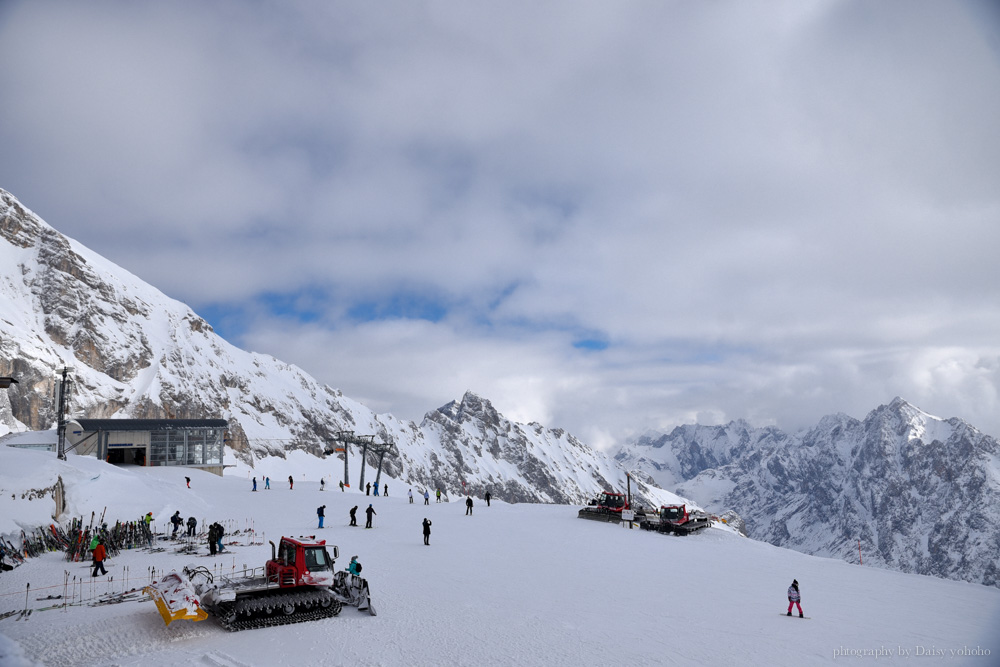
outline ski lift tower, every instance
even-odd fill
[[[324,450],[324,454],[328,456],[335,453],[340,452],[344,452],[344,474],[343,485],[349,487],[349,444],[353,444],[364,445],[374,439],[374,436],[355,436],[354,431],[339,431],[334,438],[334,443],[342,443],[343,447],[335,445]],[[363,482],[363,472],[362,474],[362,484]]]
[[[69,367],[63,367],[55,371],[61,376],[61,380],[57,390],[58,394],[57,399],[57,432],[58,444],[57,457],[61,460],[66,460],[65,445],[65,436],[67,423],[66,414],[71,386],[71,381],[68,375],[73,372],[75,368]]]

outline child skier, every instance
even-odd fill
[[[792,611],[793,605],[798,607],[799,615],[800,618],[805,618],[800,603],[800,594],[797,580],[793,580],[793,581],[787,592],[789,602],[787,616],[792,616]]]

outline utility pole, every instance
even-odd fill
[[[69,374],[74,370],[72,367],[63,367],[56,372],[61,374],[61,380],[59,388],[57,412],[57,435],[58,441],[57,448],[57,457],[61,460],[66,460],[65,445],[65,437],[67,423],[66,414],[70,384]]]

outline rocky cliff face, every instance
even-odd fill
[[[734,508],[746,522],[749,536],[809,553],[857,562],[859,539],[864,564],[1000,586],[1000,523],[1000,444],[959,419],[942,420],[928,415],[899,398],[872,411],[862,422],[842,414],[825,417],[816,427],[792,436],[773,428],[755,429],[738,421],[722,427],[682,427],[668,434],[652,434],[622,449],[615,457],[623,465],[648,470],[661,484],[716,510]]]
[[[427,414],[420,425],[377,414],[294,367],[269,356],[245,352],[224,341],[193,311],[55,230],[25,208],[10,194],[0,189],[0,375],[12,375],[20,381],[0,397],[0,432],[53,428],[56,418],[54,395],[57,368],[73,366],[72,417],[223,418],[229,420],[229,444],[240,458],[252,464],[264,456],[285,456],[289,450],[302,450],[320,457],[342,431],[374,435],[377,441],[392,441],[397,447],[385,460],[382,474],[422,487],[439,488],[452,495],[488,487],[497,498],[513,501],[584,503],[602,489],[624,489],[626,473],[609,457],[593,450],[565,432],[510,422],[474,393]],[[656,505],[675,497],[646,483],[632,482],[641,503]],[[374,467],[378,461],[371,455],[366,464]]]

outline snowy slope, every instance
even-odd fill
[[[209,521],[228,520],[261,529],[267,537],[319,533],[341,549],[340,568],[356,553],[363,564],[379,614],[375,618],[348,607],[335,619],[229,634],[210,621],[177,622],[166,628],[151,601],[34,612],[26,621],[0,620],[0,664],[163,666],[180,665],[537,665],[573,667],[595,665],[871,664],[871,656],[844,656],[845,651],[893,651],[874,664],[911,664],[912,658],[899,658],[900,648],[915,656],[941,650],[948,665],[997,665],[1000,589],[858,566],[793,552],[715,529],[681,539],[575,519],[574,507],[477,501],[472,517],[465,517],[463,502],[409,506],[401,492],[385,499],[319,489],[306,457],[285,462],[297,482],[294,491],[272,481],[272,491],[251,493],[244,477],[195,473],[191,489],[184,488],[184,469],[120,468],[73,456],[63,465],[48,454],[0,448],[0,514],[31,524],[46,511],[7,500],[61,473],[75,515],[86,517],[107,507],[107,517],[131,519],[152,510],[161,528],[174,510]],[[123,587],[126,572],[130,587],[147,578],[150,566],[162,572],[191,561],[168,550],[162,553],[127,551],[110,561],[109,576],[91,580],[87,566],[48,554],[0,576],[0,612],[24,607],[26,585],[30,583],[29,607],[52,605],[34,598],[61,592],[66,570],[89,599]],[[264,563],[270,547],[233,546],[231,555],[196,559],[198,564],[226,569]],[[809,621],[783,617],[785,590],[793,577],[799,580]],[[348,507],[373,502],[378,513],[375,530],[345,527]],[[424,516],[434,521],[430,546],[423,546],[419,524]],[[328,529],[315,530],[315,507],[327,504]],[[953,656],[950,651],[975,650],[989,655]]]
[[[615,461],[560,430],[509,422],[484,399],[471,393],[428,414],[419,425],[374,412],[332,388],[321,384],[300,369],[269,356],[240,350],[216,335],[210,325],[188,308],[50,227],[8,193],[0,189],[0,372],[21,380],[0,398],[0,433],[51,428],[55,419],[53,402],[54,370],[66,365],[76,368],[72,410],[74,417],[193,418],[229,419],[230,441],[240,462],[252,466],[300,450],[312,454],[314,465],[328,465],[314,458],[334,443],[335,434],[343,430],[394,442],[397,450],[385,460],[386,476],[460,495],[463,489],[490,489],[494,496],[513,502],[583,503],[601,490],[626,488],[625,472]],[[633,482],[640,503],[656,506],[675,497],[654,487]],[[359,461],[351,463],[355,475],[360,469]]]

